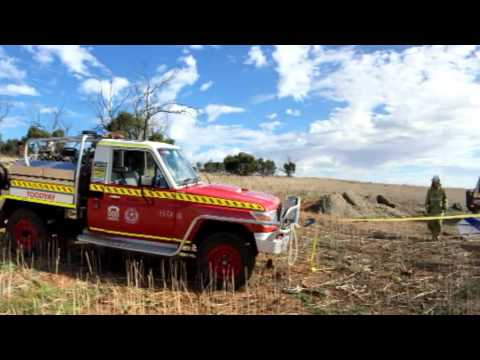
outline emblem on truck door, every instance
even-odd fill
[[[138,211],[134,208],[128,208],[125,212],[124,217],[126,222],[130,224],[135,224],[138,222],[139,216]]]
[[[107,219],[111,221],[119,221],[120,213],[120,209],[116,206],[109,206],[107,210]]]

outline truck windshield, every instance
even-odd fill
[[[199,178],[197,174],[190,163],[179,150],[173,149],[157,149],[163,161],[174,179],[176,184],[181,186],[198,182]]]

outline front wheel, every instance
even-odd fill
[[[203,285],[213,285],[217,288],[224,287],[231,285],[236,289],[243,287],[252,274],[255,264],[256,256],[253,248],[244,238],[237,234],[233,233],[215,233],[203,239],[199,247],[197,258],[197,262],[200,278]]]

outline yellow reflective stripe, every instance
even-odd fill
[[[68,208],[75,208],[75,205],[73,204],[64,203],[60,202],[55,202],[44,200],[30,198],[13,195],[2,195],[4,196],[0,196],[0,199],[8,199],[22,201],[36,203],[47,205],[63,207]]]
[[[215,205],[233,208],[248,209],[260,211],[264,211],[264,207],[262,205],[254,203],[231,200],[205,196],[163,191],[155,191],[144,189],[143,196],[150,198],[168,199],[210,205]],[[111,194],[115,194],[133,196],[142,196],[142,190],[136,189],[112,186],[108,186],[101,184],[96,184],[92,183],[90,186],[90,190],[103,192]]]
[[[74,189],[72,186],[56,184],[39,182],[26,181],[22,180],[12,179],[11,182],[11,186],[16,187],[26,188],[38,190],[42,190],[54,192],[59,192],[69,194],[74,194]]]
[[[134,233],[130,233],[105,229],[94,227],[89,227],[89,230],[102,232],[107,233],[114,235],[116,235],[134,237],[149,239],[165,241],[176,242],[182,242],[182,240],[180,239],[164,237],[150,235]],[[186,241],[186,243],[190,243],[190,241]]]
[[[98,143],[99,146],[114,147],[134,148],[150,149],[150,146],[146,145],[147,144],[135,143],[118,142],[106,141],[102,141]]]

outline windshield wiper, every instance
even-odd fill
[[[194,178],[188,178],[181,181],[180,184],[180,185],[184,186],[182,185],[194,184],[198,183],[200,180],[199,176]]]

